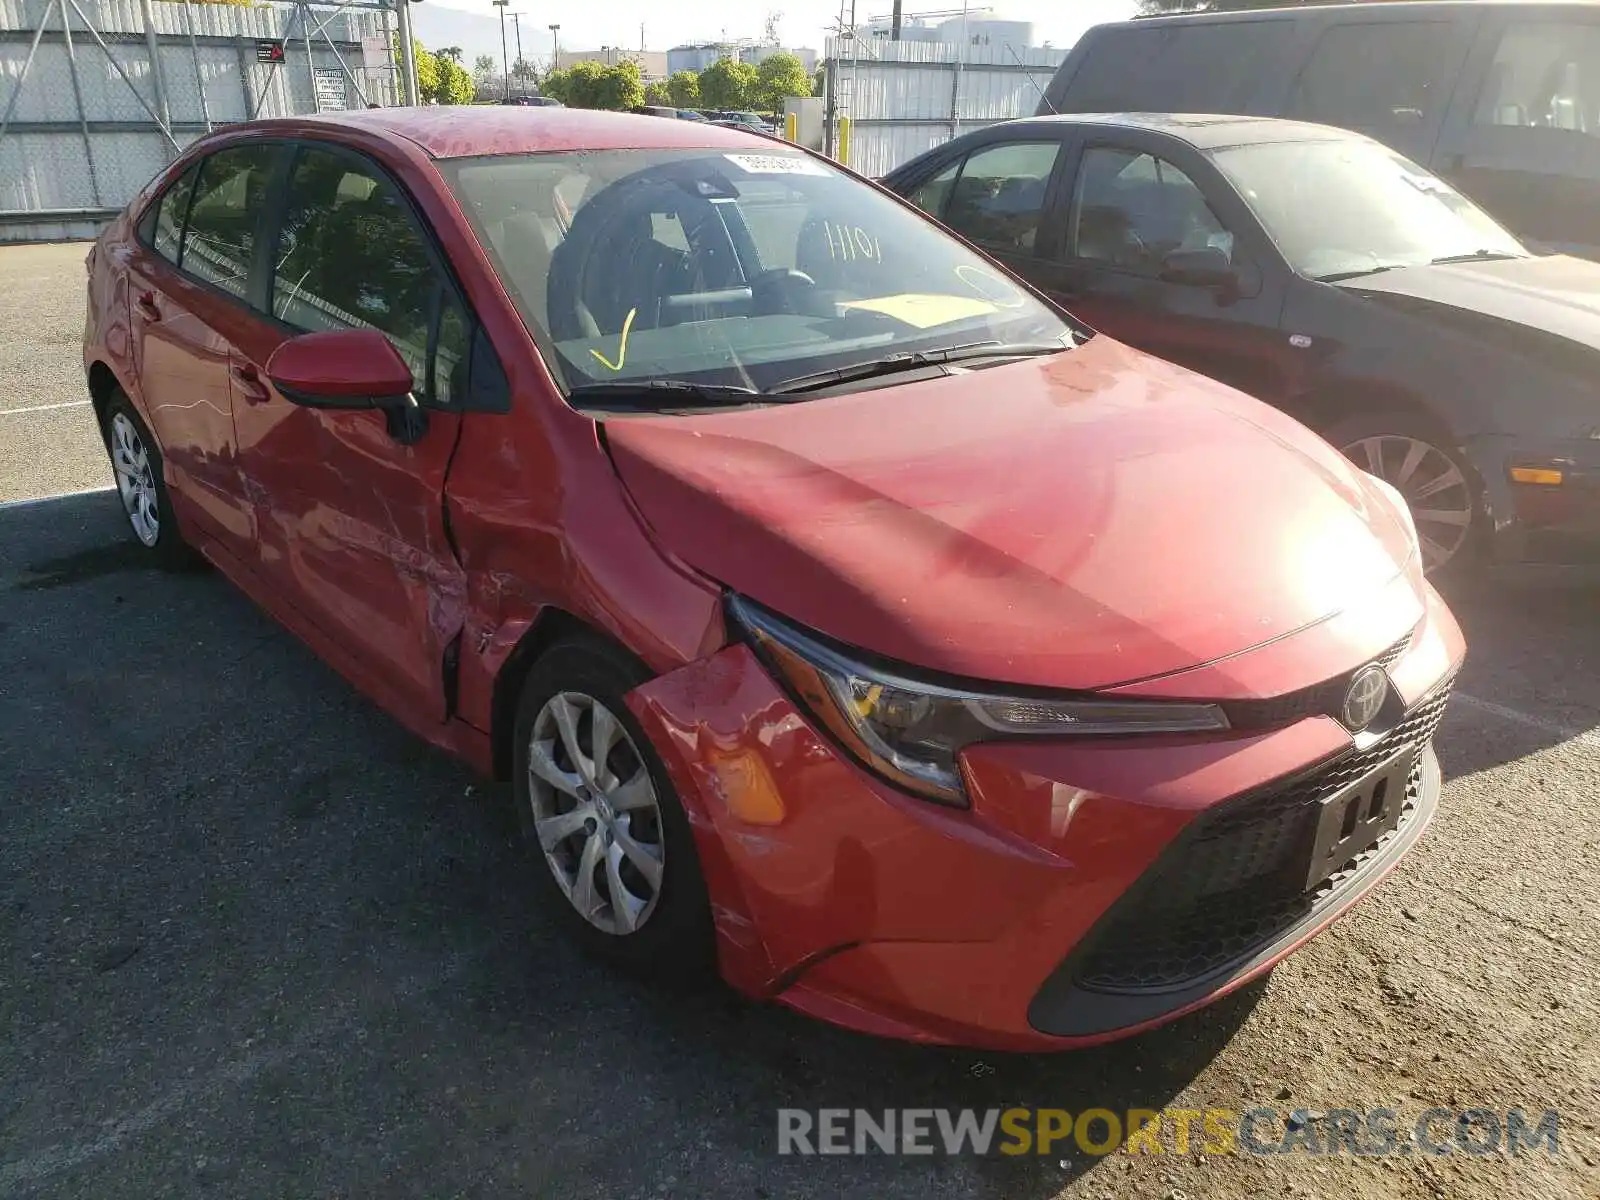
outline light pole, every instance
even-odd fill
[[[520,37],[520,16],[525,14],[517,12],[511,14],[515,31],[515,41],[517,48],[517,57],[514,61],[514,67],[520,70],[524,62]],[[526,95],[526,82],[519,73],[518,78],[518,95]]]
[[[502,37],[503,79],[503,92],[505,100],[510,98],[510,67],[506,36],[505,19],[506,13],[510,0],[491,0],[499,10]]]
[[[396,6],[401,67],[401,103],[407,106],[416,106],[420,104],[420,94],[418,88],[414,47],[409,14],[409,0],[397,0]]]
[[[558,22],[547,26],[552,34],[552,72],[559,70],[559,33],[561,26]]]

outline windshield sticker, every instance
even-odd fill
[[[1027,296],[1014,285],[995,272],[981,267],[964,264],[955,268],[956,276],[975,292],[996,307],[1006,309],[1020,309],[1027,304]]]
[[[826,176],[828,171],[804,155],[748,154],[728,154],[723,156],[726,160],[750,174],[792,174]]]
[[[621,330],[617,360],[613,363],[598,350],[590,349],[591,355],[603,365],[613,372],[619,372],[625,364],[628,339],[632,324],[638,311],[635,306],[628,312]]]
[[[836,261],[851,261],[864,260],[882,263],[881,243],[862,228],[824,222],[824,230],[828,239],[830,257]]]
[[[953,295],[908,293],[896,295],[843,302],[839,304],[840,310],[873,312],[898,320],[915,329],[926,329],[973,317],[991,315],[997,310],[996,304],[972,297]]]

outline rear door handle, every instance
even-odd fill
[[[231,367],[231,375],[236,386],[247,403],[257,404],[269,401],[271,393],[262,381],[257,368],[253,365]]]
[[[138,296],[136,302],[142,315],[153,321],[159,321],[161,317],[161,311],[152,292],[144,292]]]

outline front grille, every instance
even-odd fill
[[[1241,962],[1298,922],[1408,826],[1416,813],[1422,774],[1422,753],[1441,721],[1449,695],[1445,687],[1407,713],[1397,726],[1365,749],[1353,750],[1299,778],[1226,803],[1198,818],[1153,869],[1101,920],[1074,972],[1078,987],[1101,992],[1158,992],[1189,986]],[[1304,873],[1321,801],[1408,750],[1412,757],[1405,800],[1397,828],[1311,891],[1304,890]]]
[[[1221,705],[1232,726],[1237,729],[1260,729],[1286,725],[1313,716],[1324,715],[1337,716],[1356,670],[1352,670],[1334,678],[1291,693],[1265,699],[1225,701]],[[1414,629],[1385,650],[1373,661],[1385,670],[1393,666],[1409,649],[1415,633]]]

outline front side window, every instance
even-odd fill
[[[1065,344],[1070,331],[1062,319],[988,262],[936,226],[823,162],[794,152],[730,153],[699,150],[635,150],[511,155],[448,161],[441,166],[545,355],[567,386],[668,378],[764,390],[799,375],[880,360],[890,355],[994,343]]]
[[[1348,140],[1264,143],[1215,151],[1212,160],[1246,201],[1291,265],[1303,275],[1324,280],[1353,277],[1391,268],[1425,264],[1445,259],[1523,257],[1528,252],[1506,231],[1456,190],[1404,157],[1376,143],[1354,138]]]
[[[1433,121],[1449,98],[1456,61],[1449,22],[1388,22],[1338,24],[1323,34],[1297,82],[1286,116],[1355,129],[1390,130],[1419,126]]]
[[[1033,255],[1050,180],[1062,147],[1056,142],[1010,143],[981,149],[967,158],[952,189],[945,215],[945,223],[977,244],[1000,252]]]
[[[958,159],[915,188],[907,198],[918,208],[937,219],[943,218],[944,208],[954,182],[962,166],[962,161]]]
[[[1477,125],[1559,130],[1600,138],[1600,23],[1514,23],[1503,35],[1476,110],[1475,121]]]
[[[1167,161],[1134,150],[1109,147],[1093,147],[1085,151],[1079,172],[1069,224],[1068,253],[1072,257],[1137,274],[1158,277],[1167,255],[1179,251],[1219,250],[1231,263],[1235,238],[1219,221],[1190,177]]]
[[[181,246],[182,270],[239,298],[246,298],[270,180],[278,150],[272,145],[246,145],[222,150],[206,158],[200,169]]]
[[[442,363],[430,387],[429,363],[436,318],[447,292],[401,195],[383,173],[357,159],[316,148],[303,148],[295,160],[279,237],[271,297],[272,315],[301,331],[371,328],[386,334],[412,369],[419,391],[443,404],[451,393],[455,366],[464,360],[467,343],[465,321],[457,309],[449,321],[440,320],[438,342]]]

